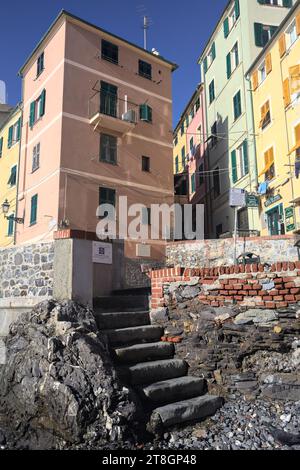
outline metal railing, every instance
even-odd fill
[[[135,104],[130,102],[126,99],[121,99],[115,94],[105,91],[100,90],[100,91],[95,93],[90,99],[88,105],[88,111],[89,119],[92,119],[96,114],[100,114],[108,116],[124,121],[135,124],[137,123],[138,117],[139,107]]]

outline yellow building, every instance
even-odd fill
[[[0,128],[0,247],[6,247],[14,244],[15,224],[14,217],[16,213],[17,181],[20,143],[21,121],[22,112],[20,106],[16,106],[11,112]],[[7,213],[2,209],[5,202]]]
[[[174,131],[173,149],[174,171],[174,175],[182,174],[185,170],[185,167],[187,151],[186,145],[187,141],[186,130],[189,124],[189,116],[187,113],[182,115]]]
[[[260,196],[260,211],[262,231],[261,235],[270,235],[291,234],[300,230],[300,65],[300,4],[298,0],[272,38],[252,65],[247,75],[251,77],[254,114],[255,134],[258,174],[258,192]]]

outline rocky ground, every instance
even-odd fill
[[[166,327],[165,340],[175,338],[177,357],[188,360],[191,374],[206,378],[209,391],[225,397],[225,404],[215,415],[206,421],[168,430],[164,434],[154,437],[143,432],[145,417],[137,397],[119,383],[115,375],[105,337],[99,332],[91,311],[72,302],[60,303],[53,301],[40,304],[30,313],[22,316],[11,328],[11,332],[6,341],[7,364],[0,367],[0,449],[121,449],[224,450],[293,449],[300,450],[300,310],[300,304],[277,311],[248,310],[235,306],[216,308],[205,306],[187,289],[184,295],[180,291],[175,302],[170,298],[169,307],[158,314],[155,319]]]

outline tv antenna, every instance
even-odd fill
[[[147,33],[149,29],[150,25],[150,24],[148,16],[144,16],[143,18],[143,22],[144,38],[144,49],[147,50]]]

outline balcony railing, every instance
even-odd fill
[[[101,90],[93,95],[89,101],[88,112],[89,114],[90,124],[93,125],[95,131],[103,132],[103,130],[112,131],[121,135],[123,135],[131,131],[137,123],[139,107],[135,104],[129,102],[127,98],[121,100],[116,94]]]

